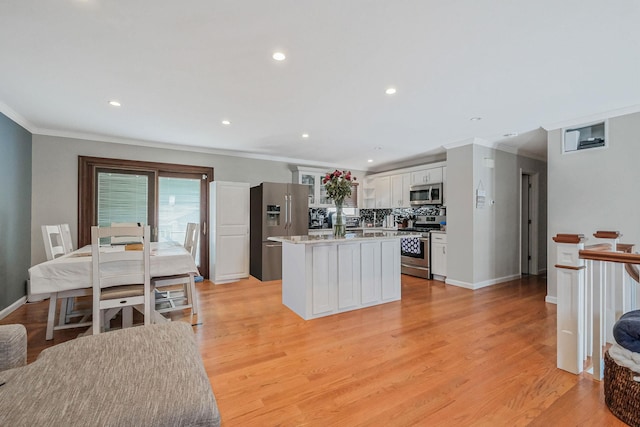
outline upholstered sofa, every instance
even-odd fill
[[[191,326],[183,322],[170,322],[165,324],[135,327],[72,340],[43,350],[34,363],[26,365],[26,331],[22,325],[0,325],[0,385],[0,413],[0,426],[219,426],[220,418],[214,395],[198,351]]]

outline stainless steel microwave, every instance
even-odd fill
[[[410,187],[410,206],[435,205],[439,205],[443,204],[443,183],[438,183],[436,184],[426,184],[414,185]]]

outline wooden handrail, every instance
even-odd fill
[[[582,259],[622,263],[631,264],[640,264],[640,254],[636,254],[629,252],[613,252],[608,250],[596,249],[584,249],[579,251],[579,257]]]
[[[628,244],[618,243],[616,246],[616,252],[611,252],[611,243],[599,243],[590,245],[579,251],[579,257],[582,259],[620,263],[625,263],[625,269],[631,278],[640,284],[640,268],[637,267],[640,265],[640,254],[636,254],[632,253],[634,246],[633,244]],[[574,244],[583,243],[585,239],[583,234],[564,234],[560,233],[552,238],[556,243],[565,243]],[[617,231],[604,231],[598,230],[593,237],[604,239],[617,239],[622,235]],[[565,266],[555,265],[559,268],[568,268]]]
[[[625,264],[625,269],[631,278],[637,282],[640,283],[640,270],[637,265],[629,264]]]
[[[622,244],[620,243],[616,245],[617,252],[610,252],[611,246],[612,245],[604,243],[602,244],[591,245],[578,252],[581,259],[595,260],[612,262],[625,263],[625,269],[631,278],[640,284],[640,270],[637,266],[640,262],[640,254],[633,254],[632,252],[634,245],[632,244]]]

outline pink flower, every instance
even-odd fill
[[[337,169],[332,172],[326,174],[322,181],[325,187],[327,196],[335,202],[338,203],[342,203],[345,199],[347,197],[351,196],[352,192],[352,181],[357,180],[353,175],[352,177],[351,171],[341,171]]]

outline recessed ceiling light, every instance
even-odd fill
[[[383,148],[381,146],[378,146],[374,147],[374,150],[380,150]]]
[[[228,120],[222,120],[222,122],[221,123],[226,126],[230,125],[232,123]]]
[[[120,102],[119,102],[115,100],[111,100],[110,102],[109,100],[109,105],[116,107],[120,107],[121,106]]]
[[[396,88],[392,87],[390,87],[386,89],[385,92],[388,95],[392,95],[396,93]]]
[[[308,133],[304,133],[300,136],[302,136],[302,138],[309,138],[309,134]]]
[[[502,136],[507,137],[513,137],[518,136],[518,133],[516,132],[513,132],[505,134]]]
[[[473,121],[478,121],[482,120],[482,117],[479,117],[475,116],[477,117],[472,117],[468,120]]]
[[[373,159],[368,159],[367,161],[368,163],[372,163],[373,161]]]
[[[272,56],[273,59],[277,61],[283,61],[285,58],[286,60],[286,55],[284,53],[280,52],[274,52]]]

